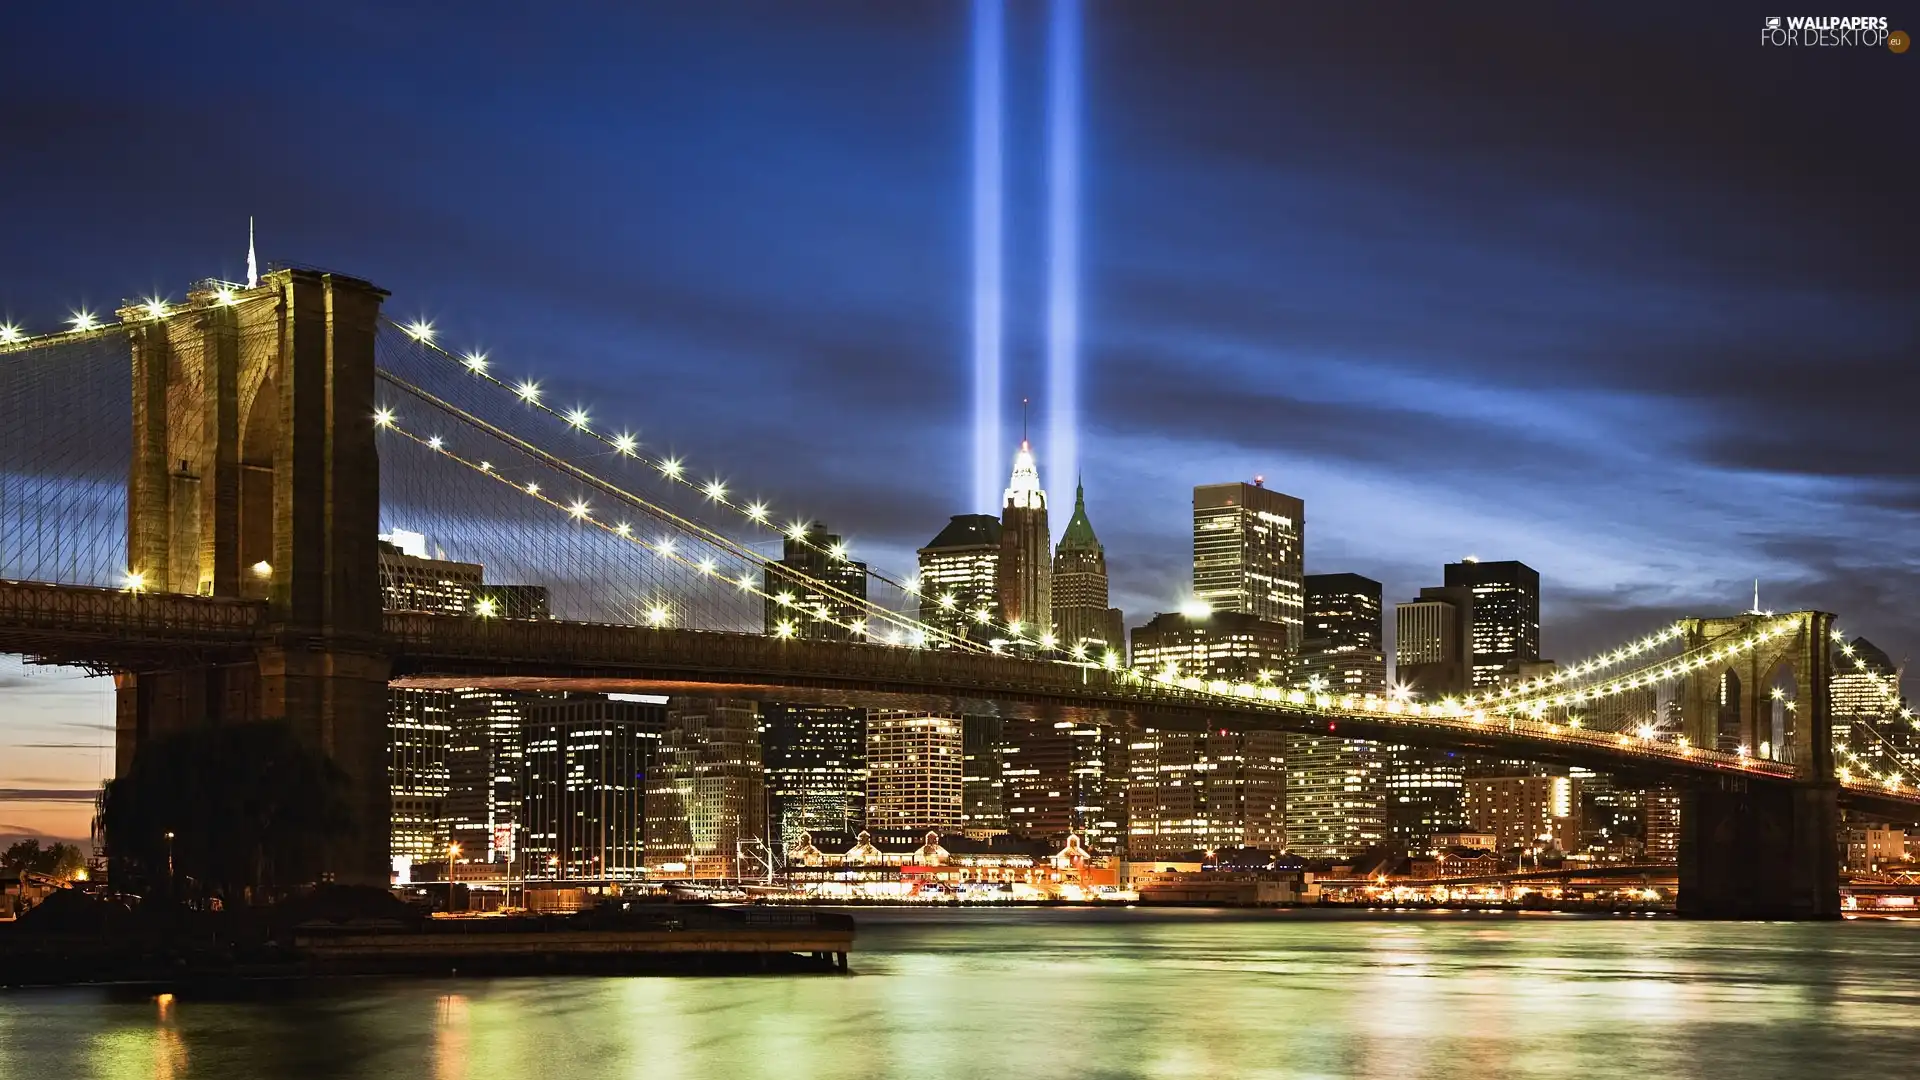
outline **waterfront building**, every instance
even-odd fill
[[[1471,595],[1471,686],[1482,687],[1498,684],[1504,673],[1540,659],[1540,584],[1538,571],[1519,561],[1484,561],[1471,558],[1444,566],[1444,584],[1447,588],[1468,590]]]
[[[525,877],[567,880],[636,880],[646,875],[645,807],[647,782],[666,723],[665,704],[610,699],[599,695],[573,695],[536,701],[528,705],[525,722],[523,836],[516,866]]]
[[[1568,776],[1528,775],[1468,778],[1463,781],[1463,797],[1466,821],[1477,831],[1496,835],[1499,851],[1578,853],[1581,849],[1581,793],[1577,782]]]
[[[866,769],[865,764],[866,710],[847,707],[769,703],[760,708],[760,739],[763,752],[769,813],[773,824],[772,834],[783,847],[790,846],[801,831],[856,831],[865,824]]]
[[[390,814],[390,846],[392,858],[410,863],[445,862],[450,841],[447,802],[450,785],[448,758],[455,696],[452,690],[390,689],[388,719]]]
[[[1285,652],[1297,652],[1303,636],[1304,598],[1304,503],[1298,498],[1265,488],[1263,478],[1255,477],[1255,482],[1202,485],[1193,489],[1193,583],[1195,598],[1218,612],[1239,612],[1284,628]]]
[[[1009,484],[1003,496],[997,588],[1001,610],[1008,627],[1035,642],[1052,633],[1052,549],[1047,510],[1047,495],[1040,485],[1037,468],[1028,442],[1024,438],[1015,457]]]
[[[1674,787],[1650,788],[1643,792],[1643,847],[1645,860],[1651,864],[1677,864],[1679,853],[1679,835],[1681,824],[1681,792]]]
[[[1008,832],[1002,773],[1002,743],[1005,721],[1002,717],[970,715],[963,717],[963,828],[967,836],[983,839]]]
[[[540,696],[490,690],[464,689],[454,691],[448,756],[449,792],[447,803],[450,841],[458,847],[460,863],[506,865],[514,863],[519,837],[527,708]]]
[[[1384,792],[1385,835],[1411,851],[1426,848],[1434,832],[1458,831],[1465,820],[1462,797],[1465,774],[1465,756],[1454,752],[1402,746],[1386,747],[1380,777]]]
[[[870,829],[938,830],[943,833],[960,830],[963,812],[963,731],[960,717],[875,709],[868,712],[866,740],[867,787],[865,808]]]
[[[1289,852],[1305,858],[1348,860],[1385,839],[1384,749],[1380,744],[1325,735],[1290,733],[1286,737],[1286,823]],[[1293,670],[1293,685],[1315,692],[1336,695],[1382,695],[1387,692],[1382,623],[1382,585],[1357,573],[1306,575],[1305,636]]]
[[[770,857],[764,774],[755,703],[750,701],[677,697],[670,699],[656,763],[646,784],[645,825],[648,864],[658,876],[715,879],[750,879],[765,875]]]
[[[1126,802],[1125,734],[1117,729],[1092,722],[1009,719],[1004,722],[1000,751],[1007,829],[1016,837],[1062,843],[1075,834],[1096,850],[1124,849]]]
[[[1284,684],[1293,653],[1286,627],[1242,612],[1216,611],[1205,615],[1178,612],[1157,614],[1145,625],[1132,630],[1132,665],[1157,676],[1171,667],[1179,678]]]
[[[956,638],[987,642],[1004,619],[1000,599],[1001,520],[990,515],[956,515],[918,554],[919,621]],[[928,643],[931,647],[951,647],[951,642],[942,636]]]
[[[1098,659],[1110,651],[1118,652],[1122,661],[1127,650],[1121,610],[1109,606],[1109,575],[1103,548],[1095,534],[1086,513],[1084,487],[1077,484],[1073,511],[1054,556],[1051,587],[1053,629],[1061,648]]]
[[[1127,850],[1132,859],[1159,860],[1188,853],[1243,848],[1275,853],[1286,849],[1284,744],[1280,732],[1244,732],[1218,727],[1201,732],[1171,731],[1147,728],[1133,732],[1127,746]]]
[[[783,540],[782,559],[763,568],[764,632],[771,635],[781,633],[806,640],[845,641],[858,637],[851,627],[867,619],[867,564],[848,558],[842,537],[826,531],[819,523],[809,523],[799,536],[790,531]]]

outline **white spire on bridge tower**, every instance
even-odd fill
[[[247,258],[247,279],[246,284],[249,289],[258,287],[258,271],[255,247],[255,232],[254,219],[250,214],[249,221],[249,244]]]

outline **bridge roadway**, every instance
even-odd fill
[[[1232,697],[1136,678],[1125,672],[1008,657],[861,643],[819,642],[752,634],[562,621],[388,612],[381,638],[360,644],[391,658],[394,686],[467,687],[512,690],[722,694],[752,699],[847,704],[1197,730],[1228,722],[1239,728],[1323,734],[1579,766],[1640,779],[1733,788],[1795,781],[1791,765],[1522,720],[1466,718],[1323,708],[1255,697]],[[0,651],[101,670],[138,670],[170,662],[245,659],[256,646],[284,634],[268,624],[262,602],[36,583],[0,582]],[[1842,803],[1895,820],[1920,820],[1920,793],[1856,781],[1839,787]]]

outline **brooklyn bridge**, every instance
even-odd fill
[[[1706,612],[1533,680],[1443,700],[1349,694],[1133,668],[1120,653],[981,615],[982,632],[960,634],[933,618],[915,576],[864,566],[838,546],[820,556],[861,569],[865,589],[780,566],[757,549],[768,537],[813,544],[808,516],[749,499],[585,410],[548,402],[536,374],[496,375],[494,359],[442,349],[432,327],[387,319],[382,289],[341,273],[287,266],[249,283],[200,282],[178,303],[158,298],[126,304],[112,319],[79,313],[68,331],[34,337],[6,327],[0,352],[0,651],[113,675],[117,688],[116,751],[123,770],[145,742],[191,725],[261,719],[283,723],[330,754],[350,776],[362,822],[387,821],[386,695],[392,686],[697,693],[1202,730],[1218,724],[1371,739],[1584,767],[1682,790],[1681,910],[1698,915],[1832,916],[1839,911],[1836,836],[1843,807],[1895,821],[1920,821],[1915,778],[1866,766],[1881,732],[1870,723],[1836,731],[1829,696],[1835,666],[1851,659],[1834,612]],[[382,587],[379,534],[414,527],[497,580],[546,589],[551,611],[527,618],[502,586],[459,614],[392,608]],[[367,824],[336,867],[342,881],[386,882],[387,835]],[[1761,693],[1748,694],[1730,714],[1715,695],[1726,672],[1755,689],[1792,678],[1783,727]],[[1679,725],[1653,725],[1623,704],[1660,692],[1679,702]],[[1913,723],[1893,707],[1885,723]]]

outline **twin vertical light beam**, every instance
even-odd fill
[[[1002,437],[1005,298],[1004,286],[1005,160],[1005,0],[974,0],[972,90],[974,450],[973,503],[977,512],[997,512],[1009,450]],[[1082,39],[1082,0],[1053,0],[1048,33],[1047,138],[1046,404],[1048,473],[1062,486],[1078,475],[1077,444],[1079,350],[1079,211]]]
[[[1004,59],[1005,37],[1003,0],[974,0],[973,17],[973,332],[975,443],[973,471],[973,502],[976,512],[996,512],[999,507],[1001,457],[1001,376],[1003,343],[1004,121]]]
[[[1049,33],[1048,107],[1047,380],[1048,436],[1047,458],[1053,485],[1058,489],[1078,480],[1077,422],[1079,347],[1079,138],[1081,119],[1081,0],[1053,0]]]

